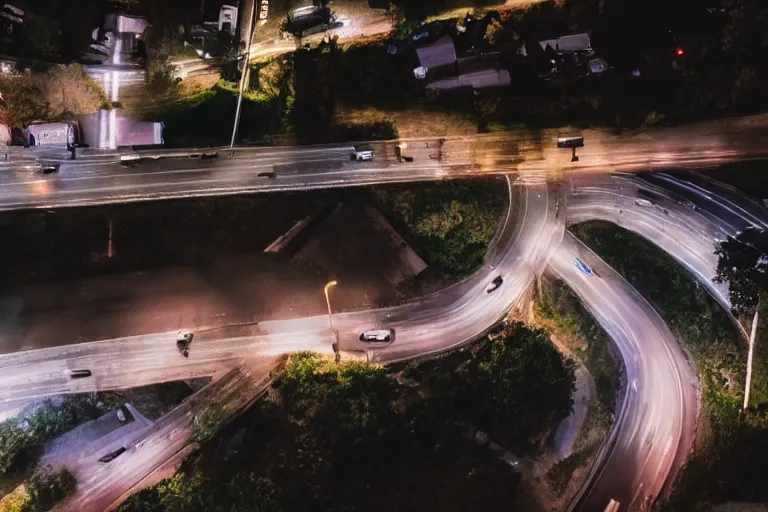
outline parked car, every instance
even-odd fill
[[[90,370],[86,369],[76,369],[78,370],[74,370],[70,371],[70,377],[74,379],[90,377],[92,375]]]
[[[364,342],[389,342],[394,341],[395,337],[395,330],[393,329],[386,330],[386,329],[377,330],[365,331],[361,333],[359,339]]]

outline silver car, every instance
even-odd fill
[[[394,329],[382,330],[377,330],[365,331],[361,333],[359,339],[363,342],[389,342],[394,341],[395,337],[395,333]]]

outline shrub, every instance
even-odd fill
[[[67,66],[56,67],[44,73],[34,73],[25,76],[0,79],[0,91],[2,98],[0,105],[0,122],[11,127],[24,127],[34,121],[58,121],[92,113],[106,105],[107,100],[102,88],[86,71],[84,67],[78,64],[72,64]]]

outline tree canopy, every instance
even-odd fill
[[[730,236],[719,244],[716,253],[718,257],[718,267],[715,282],[728,282],[731,303],[733,310],[740,314],[752,312],[756,308],[761,295],[768,291],[768,233],[760,229],[751,227],[744,230],[735,237]]]
[[[107,100],[102,88],[86,71],[79,63],[61,67],[56,67],[44,73],[34,73],[20,77],[0,78],[0,122],[8,126],[22,128],[34,121],[49,121],[68,120],[74,117],[92,113],[105,105]]]

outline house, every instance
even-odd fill
[[[434,43],[426,46],[421,47],[416,49],[416,53],[422,68],[430,69],[448,65],[452,65],[456,63],[457,59],[456,51],[451,36],[446,34]]]
[[[511,77],[508,71],[500,66],[499,53],[490,53],[458,58],[453,41],[450,35],[445,35],[432,44],[418,48],[416,52],[421,66],[414,69],[415,78],[428,80],[427,89],[434,90],[444,90],[464,87],[481,88],[507,86],[511,85]]]
[[[538,41],[541,48],[554,69],[549,74],[552,78],[558,71],[565,76],[573,78],[590,74],[601,74],[609,69],[607,62],[596,54],[592,48],[589,33],[578,33],[564,36],[557,38]],[[521,55],[527,57],[527,51],[524,45],[517,51]]]
[[[552,48],[557,54],[565,54],[582,53],[587,54],[592,53],[591,41],[590,36],[586,33],[568,35],[557,38],[539,41],[541,48],[546,51],[548,46]],[[522,46],[519,51],[520,55],[527,56],[525,46]]]
[[[465,87],[470,87],[476,90],[491,87],[505,87],[511,85],[511,77],[509,73],[506,69],[486,69],[468,73],[464,73],[454,77],[440,80],[436,80],[428,84],[426,88],[432,90],[444,90]]]

